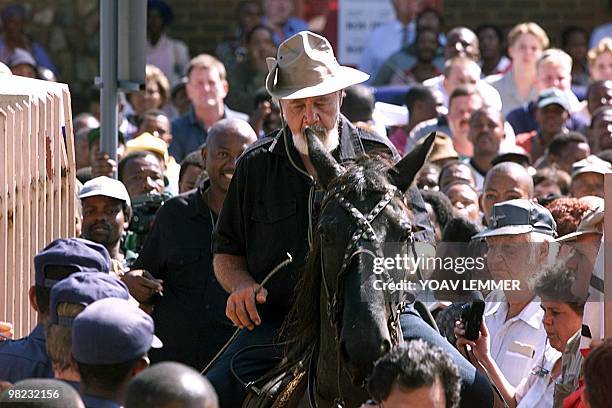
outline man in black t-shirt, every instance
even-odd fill
[[[213,227],[220,211],[239,156],[256,140],[256,135],[248,123],[239,119],[222,119],[210,128],[206,146],[201,150],[209,178],[194,190],[170,199],[159,209],[153,226],[135,264],[135,268],[141,268],[150,272],[152,276],[163,281],[163,297],[156,297],[152,290],[148,295],[150,301],[156,301],[153,313],[156,334],[164,342],[164,347],[150,352],[151,362],[172,360],[186,364],[200,370],[209,362],[231,335],[235,329],[225,315],[227,294],[216,280],[212,270],[211,244]]]
[[[303,270],[316,223],[321,187],[316,180],[316,173],[309,157],[304,128],[309,126],[339,163],[351,161],[365,152],[386,154],[396,160],[400,158],[388,139],[355,128],[340,113],[344,88],[368,80],[368,74],[338,64],[328,41],[321,36],[308,32],[300,32],[280,45],[277,58],[268,58],[269,72],[265,86],[273,98],[279,99],[285,127],[249,148],[240,159],[221,212],[213,242],[215,276],[229,295],[225,314],[237,327],[245,328],[207,375],[218,392],[222,406],[240,406],[246,390],[229,372],[230,361],[237,351],[251,345],[275,343],[274,337],[288,312],[294,296],[294,288]],[[245,353],[234,361],[234,368],[244,382],[254,380],[274,366],[280,353],[280,346]],[[413,188],[407,192],[415,217],[415,223],[425,230],[417,234],[417,239],[433,241],[433,234],[424,203],[417,190]],[[291,254],[293,262],[281,270],[262,287],[260,283],[276,266],[287,258],[287,253]]]

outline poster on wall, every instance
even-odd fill
[[[367,36],[369,32],[380,25],[393,20],[395,16],[391,0],[339,0],[338,9],[338,59],[341,64],[355,66],[359,63],[360,56],[367,42]]]

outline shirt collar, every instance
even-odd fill
[[[196,193],[191,195],[189,198],[190,204],[187,208],[189,218],[203,217],[206,219],[210,219],[211,217],[209,208],[204,201],[203,193],[206,189],[210,187],[210,179],[205,179],[196,190]]]
[[[510,320],[521,320],[535,329],[540,329],[542,322],[542,314],[543,312],[540,307],[541,303],[539,298],[535,297],[523,308],[519,314]],[[487,297],[486,301],[491,304],[490,308],[483,315],[488,316],[503,312],[503,315],[506,316],[508,311],[508,304],[502,291],[493,291]]]
[[[542,325],[543,312],[541,308],[541,304],[540,299],[536,297],[531,301],[530,301],[526,307],[524,307],[517,317],[524,322],[535,329],[540,329]]]
[[[34,329],[31,333],[30,336],[39,340],[45,341],[46,337],[45,336],[44,329],[44,325],[41,323],[36,325]]]
[[[196,125],[204,129],[204,126],[198,121],[196,116],[195,113],[195,109],[192,104],[187,114],[190,125]],[[224,104],[224,110],[222,115],[220,119],[225,119],[227,116],[228,107]]]
[[[195,108],[191,104],[188,114],[189,123],[192,125],[199,125],[199,123],[195,115]]]

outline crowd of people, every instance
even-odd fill
[[[516,280],[526,290],[481,292],[486,304],[476,338],[468,338],[461,312],[473,294],[443,291],[420,294],[439,328],[441,344],[412,339],[387,351],[374,366],[365,386],[371,399],[362,406],[398,407],[409,406],[457,407],[471,400],[499,400],[511,407],[612,407],[612,339],[603,336],[603,263],[604,176],[612,172],[612,23],[590,31],[570,25],[561,33],[560,49],[552,46],[547,32],[535,22],[520,22],[506,31],[488,21],[476,28],[446,27],[443,14],[414,0],[392,0],[396,18],[371,31],[357,69],[337,64],[330,42],[294,15],[291,0],[242,0],[237,7],[235,31],[210,54],[190,55],[189,46],[165,33],[173,18],[172,8],[163,0],[148,0],[147,60],[144,90],[120,96],[117,160],[100,150],[99,91],[94,91],[87,112],[73,117],[79,207],[77,236],[55,240],[34,257],[35,283],[27,293],[38,323],[26,338],[12,340],[12,322],[0,322],[0,393],[0,406],[33,389],[59,390],[63,407],[238,407],[248,392],[244,385],[261,377],[285,357],[281,339],[314,238],[323,189],[311,157],[305,127],[310,128],[338,163],[349,165],[362,155],[383,156],[395,162],[435,136],[429,156],[405,196],[416,227],[415,239],[436,244],[436,255],[458,257],[476,253],[486,258],[486,269],[459,274],[443,270],[430,271],[432,280]],[[61,77],[49,54],[27,34],[27,9],[18,3],[0,9],[0,81],[12,74],[53,81]],[[402,121],[387,121],[389,105],[379,100],[391,84],[400,93]],[[262,287],[261,282],[290,253],[293,261]],[[236,352],[259,344],[273,347],[253,349],[234,363]],[[480,375],[487,384],[485,392],[476,386]],[[472,385],[468,384],[465,366],[471,367]],[[461,253],[443,243],[460,243]]]

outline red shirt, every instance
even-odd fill
[[[534,130],[534,131],[523,133],[516,135],[516,145],[517,145],[523,148],[527,152],[531,154],[532,150],[533,140],[537,133],[538,132]]]

